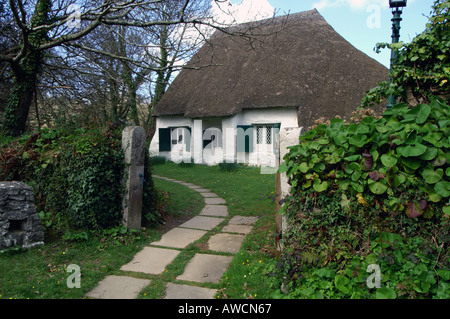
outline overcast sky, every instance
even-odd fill
[[[238,23],[261,19],[270,17],[274,14],[281,15],[309,10],[315,7],[325,19],[337,32],[358,49],[385,65],[389,68],[390,52],[387,48],[377,55],[373,50],[377,42],[391,42],[392,14],[388,4],[389,0],[228,0],[228,3],[222,4],[220,10],[217,10],[217,16],[221,15],[221,10],[231,12],[235,17]],[[424,30],[434,0],[408,0],[408,6],[403,10],[401,26],[401,41],[408,42]],[[228,17],[226,22],[230,22]]]

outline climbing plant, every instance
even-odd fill
[[[435,98],[428,104],[420,104],[410,109],[406,103],[401,103],[386,111],[381,118],[365,117],[358,124],[346,124],[340,119],[332,119],[329,125],[320,124],[300,137],[300,144],[291,147],[280,167],[280,172],[286,173],[292,186],[291,196],[286,199],[285,213],[288,217],[288,229],[283,234],[286,262],[281,273],[291,279],[290,283],[298,296],[315,297],[320,287],[313,289],[309,295],[298,285],[317,277],[316,270],[324,267],[344,277],[332,283],[326,293],[328,297],[352,297],[367,298],[379,296],[440,297],[449,296],[448,274],[449,266],[448,254],[450,209],[449,201],[450,195],[450,133],[449,106],[441,99]],[[364,280],[368,277],[365,267],[373,263],[382,266],[383,272],[391,274],[384,281],[384,290],[369,291]],[[410,275],[404,267],[407,260],[412,261],[408,266],[417,276]],[[440,270],[442,276],[429,272],[432,267]],[[328,277],[319,276],[322,281]]]
[[[378,43],[375,50],[379,52],[382,48],[389,48],[398,52],[398,57],[391,70],[392,78],[390,82],[385,81],[378,84],[378,86],[370,90],[362,102],[362,106],[369,106],[375,103],[379,103],[389,95],[394,94],[399,97],[401,101],[413,105],[430,102],[430,99],[434,96],[439,96],[445,99],[450,99],[450,87],[449,83],[450,71],[450,44],[449,13],[450,3],[446,0],[435,0],[426,28],[422,33],[418,35],[409,43],[400,42],[391,44],[385,43]]]

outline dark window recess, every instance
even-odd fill
[[[26,219],[22,219],[24,220],[9,220],[9,227],[8,231],[11,232],[21,232],[26,230]]]

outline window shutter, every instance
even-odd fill
[[[159,128],[159,151],[162,152],[167,151],[171,151],[171,139],[170,128]]]
[[[237,152],[253,152],[253,126],[251,125],[238,125],[237,128]]]
[[[272,136],[273,142],[273,150],[276,155],[277,151],[276,147],[277,146],[275,142],[276,142],[275,137],[276,139],[276,133],[277,135],[280,131],[281,123],[277,123],[273,125],[273,132]]]

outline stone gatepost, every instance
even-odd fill
[[[126,185],[125,195],[123,201],[123,223],[126,225],[127,229],[141,229],[141,222],[143,195],[144,171],[145,153],[146,133],[143,127],[137,126],[129,126],[124,129],[122,133],[122,149],[124,149],[126,170],[125,175],[125,187]]]
[[[299,138],[305,131],[303,127],[296,127],[292,128],[284,128],[280,130],[280,135],[279,139],[280,147],[279,145],[280,153],[280,162],[282,162],[284,157],[289,151],[288,147],[300,144],[299,143]],[[280,195],[279,199],[284,199],[290,195],[291,187],[288,182],[289,176],[286,175],[286,173],[278,173],[279,175],[277,177],[276,193]],[[276,225],[278,235],[286,231],[287,223],[285,215],[277,214]],[[282,205],[278,204],[276,208],[278,212]]]

